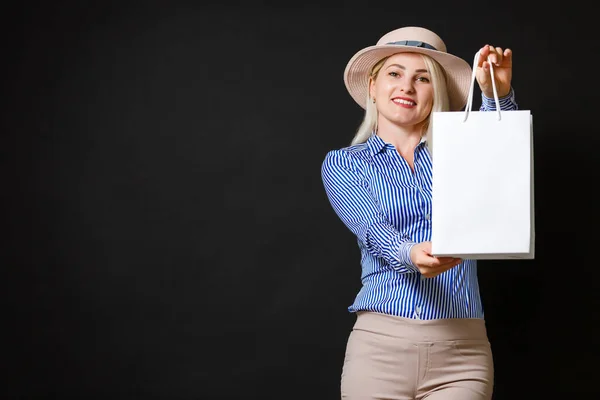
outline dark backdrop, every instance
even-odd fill
[[[597,183],[598,125],[594,119],[596,66],[589,58],[598,50],[587,13],[572,3],[526,11],[521,4],[450,2],[439,7],[430,2],[335,2],[319,5],[304,2],[215,5],[192,2],[31,2],[14,4],[2,12],[1,148],[4,240],[1,248],[3,308],[2,397],[9,399],[336,399],[346,339],[355,318],[346,311],[359,287],[359,256],[355,240],[330,209],[320,180],[320,164],[327,150],[347,145],[363,114],[343,86],[342,73],[348,58],[389,31],[404,25],[423,25],[441,34],[451,52],[471,61],[478,48],[487,42],[514,49],[514,86],[520,106],[534,115],[537,254],[534,261],[480,261],[481,288],[496,365],[495,399],[574,398],[598,394],[598,322],[597,201],[593,192]]]

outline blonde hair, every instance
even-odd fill
[[[433,104],[431,112],[423,127],[422,136],[425,136],[427,145],[431,154],[432,147],[431,126],[431,117],[433,112],[442,111],[449,111],[449,101],[446,83],[446,77],[443,68],[435,60],[428,56],[421,54],[422,57],[430,74],[433,87]],[[364,117],[351,143],[353,145],[366,142],[373,133],[377,132],[377,124],[378,114],[376,106],[373,102],[370,95],[369,89],[367,92],[366,107]],[[368,85],[372,80],[376,80],[379,72],[385,62],[390,57],[386,57],[376,63],[369,75]]]

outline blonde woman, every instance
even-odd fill
[[[450,400],[491,399],[494,379],[493,358],[487,334],[477,278],[476,261],[431,256],[431,216],[432,172],[430,118],[433,111],[458,111],[464,108],[469,94],[472,69],[466,61],[447,52],[445,44],[436,33],[422,27],[403,27],[387,33],[374,45],[358,51],[349,61],[344,73],[344,80],[350,96],[365,110],[364,119],[348,146],[328,152],[322,164],[322,175],[325,191],[336,214],[356,236],[361,255],[361,288],[348,310],[357,316],[348,340],[341,378],[341,398],[346,399],[407,399]],[[486,45],[481,48],[476,75],[482,94],[481,111],[495,110],[489,63],[494,63],[494,78],[502,110],[517,110],[512,85],[512,50]]]

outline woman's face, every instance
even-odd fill
[[[377,75],[376,79],[370,82],[370,96],[375,100],[380,119],[383,118],[398,126],[411,127],[422,123],[430,114],[433,103],[433,87],[431,81],[431,76],[421,55],[416,53],[400,53],[391,56],[387,59]]]

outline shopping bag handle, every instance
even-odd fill
[[[471,82],[467,104],[465,110],[464,123],[467,119],[470,111],[471,111],[473,98],[474,85],[476,80],[476,74],[477,64],[480,53],[480,51],[476,52],[473,64]],[[498,117],[498,120],[501,120],[501,113],[498,95],[495,83],[493,65],[488,55],[488,61],[490,68],[490,72],[495,103]]]

